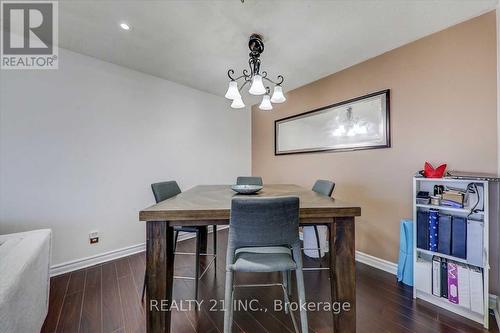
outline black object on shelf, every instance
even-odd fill
[[[444,190],[444,186],[442,185],[434,185],[433,194],[435,196],[443,194]]]
[[[429,247],[429,236],[428,232],[429,214],[427,211],[418,211],[417,214],[417,247],[423,249],[427,250]]]
[[[429,204],[430,198],[429,192],[425,191],[419,191],[416,196],[416,203],[419,204]]]
[[[447,255],[451,255],[452,231],[452,217],[448,215],[440,215],[439,221],[439,225],[438,234],[439,234],[438,241],[438,252]]]
[[[465,217],[453,216],[452,221],[452,230],[451,253],[452,255],[459,258],[466,259],[466,254],[467,232],[467,222]]]
[[[429,192],[425,191],[420,191],[418,192],[416,197],[419,198],[428,198],[430,197]]]
[[[440,275],[441,281],[441,297],[446,298],[448,298],[448,272],[447,261],[443,258],[441,258],[441,271]]]

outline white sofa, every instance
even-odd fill
[[[40,332],[48,311],[50,253],[51,249],[51,230],[47,229],[4,235],[0,235],[0,333],[29,333]]]

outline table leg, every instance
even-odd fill
[[[350,305],[348,311],[341,310],[341,313],[333,315],[334,332],[353,333],[356,331],[356,306],[355,283],[355,232],[354,217],[344,217],[342,218],[336,218],[330,228],[330,238],[329,247],[332,258],[330,267],[333,277],[330,281],[332,302],[348,302]]]
[[[170,332],[171,316],[169,309],[172,298],[173,277],[174,265],[174,232],[173,227],[169,226],[167,222],[147,221],[147,236],[146,251],[147,301],[146,305],[147,319],[147,332],[151,333],[164,332]]]
[[[198,238],[200,253],[207,253],[208,232],[208,226],[202,226],[198,228],[200,229],[199,233]]]

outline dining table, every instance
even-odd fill
[[[195,226],[228,225],[230,220],[232,198],[243,196],[233,191],[230,185],[197,185],[173,197],[144,209],[139,212],[139,220],[146,222],[146,274],[147,290],[146,317],[147,333],[171,332],[171,311],[162,309],[151,304],[170,304],[172,297],[174,270],[174,226]],[[351,305],[347,310],[333,313],[333,331],[347,333],[356,331],[356,291],[355,268],[355,217],[361,216],[361,208],[357,205],[319,194],[309,189],[293,184],[265,184],[258,193],[245,196],[262,197],[295,196],[299,198],[299,221],[301,226],[316,225],[326,225],[329,233],[330,274],[331,302],[340,302]],[[206,248],[206,234],[202,239],[202,248]]]

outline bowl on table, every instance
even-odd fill
[[[256,193],[262,189],[264,187],[260,185],[232,185],[231,188],[234,191],[240,194],[252,194]]]

